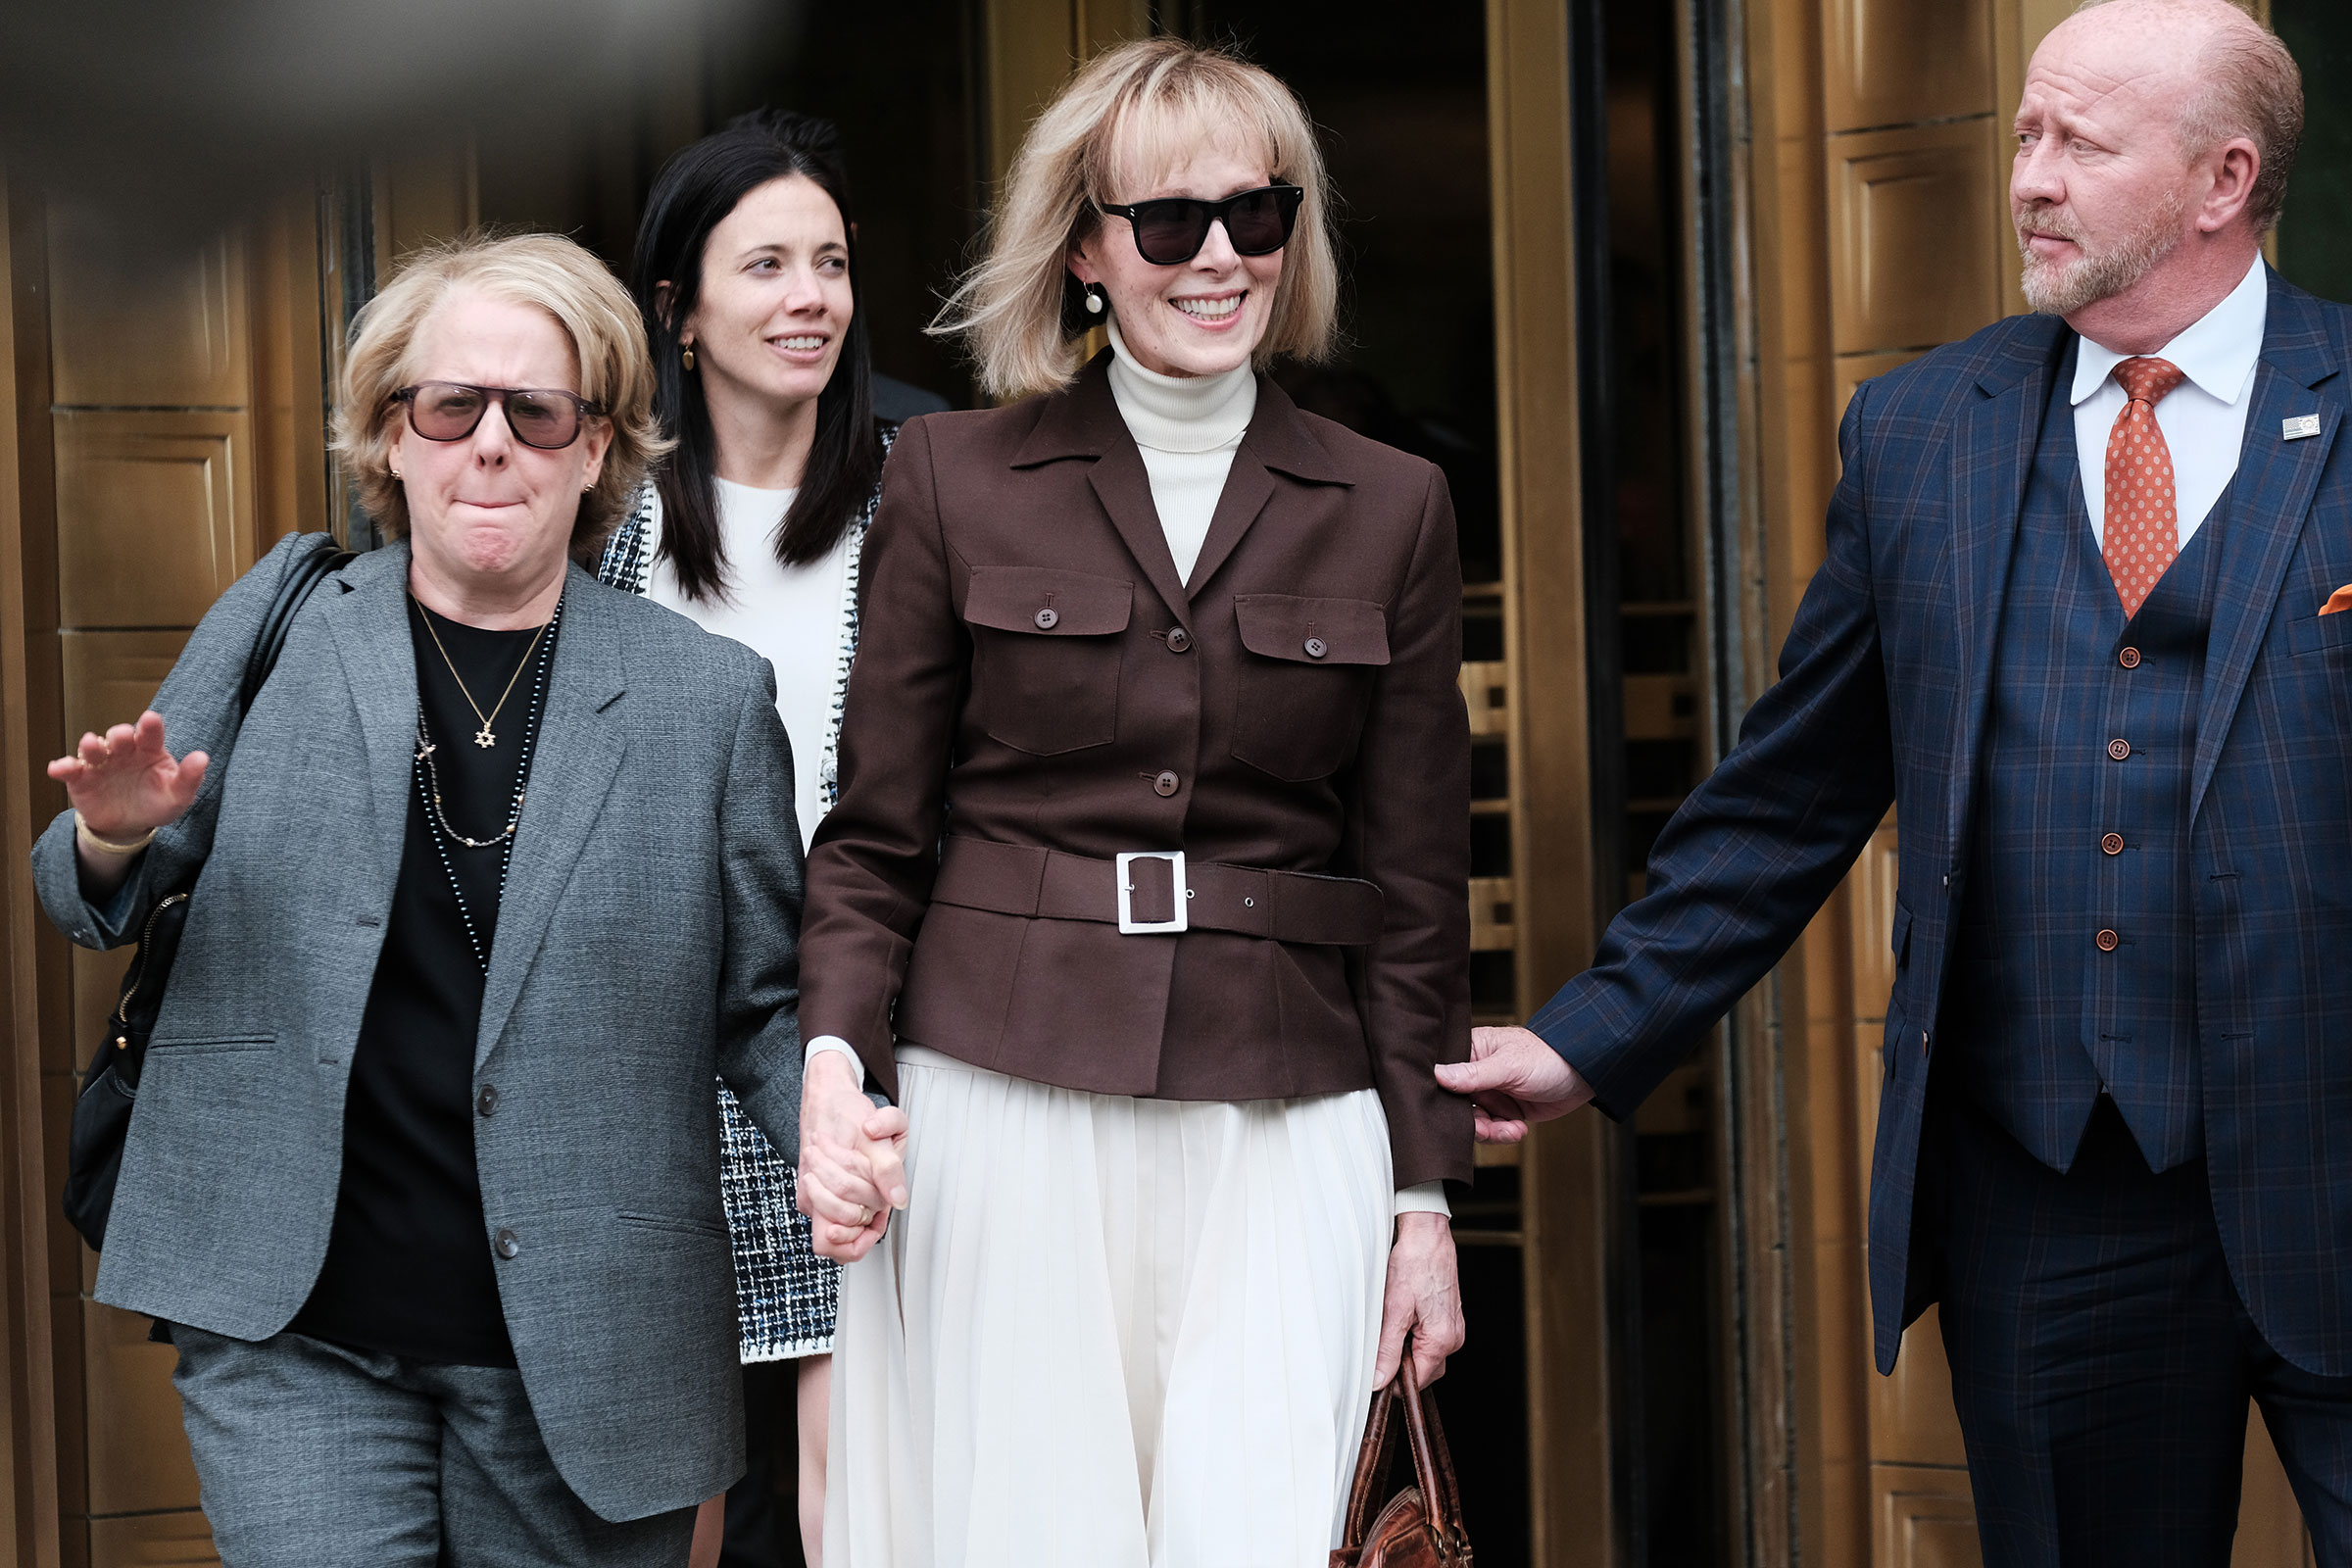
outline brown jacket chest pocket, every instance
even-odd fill
[[[1115,739],[1123,634],[1132,614],[1133,584],[1128,581],[1053,568],[982,567],[972,570],[963,612],[974,642],[971,715],[994,740],[1019,751],[1046,756],[1105,744]]]
[[[1252,595],[1234,599],[1244,656],[1236,692],[1233,750],[1237,759],[1283,780],[1299,782],[1322,778],[1336,772],[1351,757],[1366,714],[1376,671],[1390,661],[1385,612],[1377,603],[1346,599]]]

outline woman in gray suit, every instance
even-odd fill
[[[683,1564],[696,1505],[743,1468],[731,1259],[719,1190],[714,1072],[788,1158],[798,1144],[797,939],[803,876],[790,753],[763,660],[581,571],[660,451],[639,313],[605,268],[565,239],[528,236],[448,246],[414,259],[361,317],[342,383],[336,441],[389,545],[354,562],[309,598],[240,729],[235,695],[244,661],[296,550],[282,544],[213,608],[147,712],[50,765],[74,804],[35,848],[37,881],[51,919],[87,947],[134,940],[155,903],[202,863],[136,1102],[98,1278],[98,1298],[168,1323],[204,1502],[228,1568]]]

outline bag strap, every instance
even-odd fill
[[[1427,1407],[1421,1392],[1412,1385],[1409,1356],[1400,1366],[1397,1381],[1397,1396],[1405,1408],[1407,1439],[1429,1525],[1437,1537],[1441,1552],[1450,1560],[1468,1558],[1468,1542],[1462,1521],[1458,1486],[1441,1422],[1433,1408]]]
[[[1375,1510],[1382,1500],[1379,1490],[1390,1467],[1395,1436],[1389,1420],[1395,1401],[1394,1384],[1381,1387],[1373,1396],[1347,1510],[1342,1545],[1332,1560],[1353,1563],[1361,1550]]]
[[[356,559],[355,553],[343,548],[330,536],[320,536],[293,560],[262,623],[248,661],[239,691],[239,722],[273,671],[294,617],[325,576]]]
[[[1426,1519],[1444,1561],[1466,1564],[1470,1561],[1469,1544],[1462,1520],[1458,1484],[1441,1423],[1415,1383],[1408,1349],[1394,1380],[1375,1393],[1350,1493],[1341,1546],[1332,1554],[1333,1563],[1356,1563],[1375,1513],[1384,1501],[1382,1487],[1392,1462],[1396,1434],[1391,1412],[1401,1406],[1404,1432]]]

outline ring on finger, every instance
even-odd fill
[[[857,1225],[861,1228],[870,1223],[875,1210],[869,1206],[860,1204],[858,1213]]]

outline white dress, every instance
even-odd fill
[[[980,1069],[925,1048],[898,1048],[900,1102],[908,1118],[908,1204],[866,1259],[843,1269],[830,1423],[825,1568],[1324,1568],[1337,1536],[1368,1408],[1394,1213],[1401,1206],[1444,1209],[1441,1183],[1403,1202],[1395,1192],[1386,1117],[1375,1091],[1231,1103],[1135,1099],[1066,1090]],[[1188,576],[1255,400],[1252,373],[1184,382],[1134,367],[1114,333],[1113,393],[1140,446],[1178,571]]]

